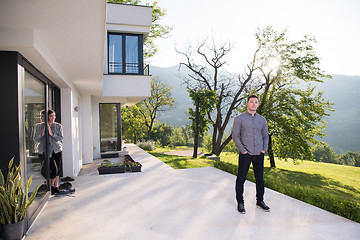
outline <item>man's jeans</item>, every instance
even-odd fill
[[[244,185],[250,165],[252,162],[255,177],[256,181],[256,197],[257,201],[263,201],[264,191],[264,177],[263,179],[264,154],[262,153],[259,155],[254,155],[244,154],[240,153],[239,156],[238,173],[235,186],[236,194],[236,199],[238,203],[240,203],[244,202],[243,194],[244,190]]]

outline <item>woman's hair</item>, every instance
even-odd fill
[[[55,111],[50,109],[48,111],[48,116],[53,113],[55,113]],[[42,115],[45,115],[45,110],[43,110],[39,113]]]
[[[48,111],[48,116],[53,113],[55,113],[55,111],[50,109]]]

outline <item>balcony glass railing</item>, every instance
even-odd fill
[[[148,63],[143,69],[143,71],[140,71],[140,67],[142,67],[137,63],[128,63],[124,64],[120,62],[109,62],[109,74],[122,74],[141,75],[150,75],[149,71],[149,67]]]

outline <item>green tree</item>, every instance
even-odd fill
[[[312,149],[315,161],[319,162],[338,163],[337,157],[335,151],[326,143],[319,143],[315,145],[314,145]]]
[[[356,158],[354,160],[355,163],[354,164],[355,167],[360,167],[360,152],[358,152]]]
[[[339,161],[343,164],[353,166],[360,167],[360,153],[356,152],[352,152],[348,151],[344,154],[340,154],[339,157]]]
[[[244,97],[248,91],[249,87],[247,87],[252,80],[252,75],[257,68],[254,61],[247,66],[247,72],[243,75],[237,75],[227,72],[224,68],[228,54],[232,51],[232,46],[229,42],[222,43],[218,43],[206,39],[197,44],[192,46],[188,46],[184,51],[175,50],[186,59],[179,65],[185,67],[189,71],[187,76],[182,78],[187,85],[188,89],[192,89],[201,88],[216,92],[217,98],[213,114],[209,110],[207,114],[213,128],[212,135],[212,146],[211,153],[219,155],[224,148],[231,140],[231,134],[226,136],[225,131],[236,110],[241,104]]]
[[[122,107],[121,109],[122,123],[122,138],[132,140],[132,142],[136,143],[140,140],[144,139],[146,135],[146,129],[145,125],[144,120],[145,119],[141,118],[138,105],[134,105],[130,107]]]
[[[286,30],[282,32],[276,32],[271,26],[264,29],[258,29],[256,36],[259,56],[256,60],[258,63],[260,75],[258,75],[262,84],[260,89],[253,89],[253,91],[260,94],[260,104],[258,109],[258,113],[264,116],[268,121],[270,138],[269,145],[269,154],[271,166],[275,167],[274,153],[280,158],[287,158],[312,160],[313,158],[311,146],[319,142],[314,136],[325,136],[323,129],[326,123],[322,120],[324,116],[328,116],[331,109],[331,103],[323,99],[322,92],[316,92],[315,88],[305,83],[316,82],[322,82],[321,78],[328,77],[320,67],[320,60],[317,56],[314,47],[315,39],[310,37],[306,36],[302,40],[295,42],[289,42],[286,34]],[[308,85],[305,88],[301,87],[300,83]]]
[[[185,124],[185,125],[181,127],[181,130],[184,137],[185,143],[186,146],[190,146],[193,145],[194,140],[193,139],[193,132],[190,124]]]
[[[152,140],[159,142],[160,142],[161,146],[167,146],[171,144],[171,136],[175,135],[174,134],[174,127],[172,126],[170,126],[165,123],[160,123],[160,122],[154,127],[152,135]]]
[[[152,14],[152,24],[149,35],[148,36],[145,40],[144,43],[144,57],[147,58],[152,57],[158,51],[157,46],[154,41],[155,39],[159,38],[164,37],[170,33],[172,29],[172,27],[159,24],[158,21],[166,15],[166,11],[158,6],[158,2],[155,0],[152,4],[148,3],[144,4],[147,6],[151,6],[153,7]],[[139,5],[142,3],[140,0],[109,0],[106,2],[117,3],[126,4]]]
[[[170,137],[170,141],[173,146],[182,146],[186,145],[186,143],[184,135],[181,128],[177,127],[175,127],[174,130],[173,134]]]
[[[203,137],[203,141],[202,146],[207,152],[211,152],[212,148],[212,136],[210,132],[209,131],[205,133]]]
[[[317,142],[315,136],[324,136],[323,128],[326,126],[322,119],[331,109],[331,103],[323,99],[322,92],[318,93],[308,83],[313,82],[321,82],[323,77],[330,77],[319,68],[320,60],[317,56],[314,47],[315,39],[307,36],[296,42],[289,42],[285,31],[279,33],[275,31],[270,26],[262,30],[260,28],[255,34],[257,45],[252,58],[247,65],[243,74],[233,75],[225,71],[223,67],[226,63],[226,57],[232,48],[230,43],[217,44],[213,41],[209,45],[206,39],[194,47],[190,45],[186,51],[176,51],[185,57],[185,61],[181,62],[179,66],[185,66],[189,71],[188,76],[183,79],[190,86],[199,86],[211,90],[216,91],[218,100],[213,114],[207,113],[213,126],[212,147],[212,153],[219,155],[232,138],[231,134],[227,135],[225,132],[227,125],[238,109],[244,110],[243,106],[247,97],[251,92],[260,95],[260,104],[258,112],[268,119],[270,137],[269,146],[269,154],[271,161],[271,166],[275,167],[274,155],[283,158],[291,157],[295,159],[312,159],[311,146]],[[307,85],[305,89],[300,83]]]
[[[142,118],[147,129],[147,140],[151,140],[151,134],[157,114],[162,111],[165,111],[172,107],[175,101],[171,94],[171,88],[165,84],[160,82],[158,78],[153,78],[151,82],[151,96],[145,100],[137,104],[139,107],[139,111],[141,118]]]
[[[199,142],[199,137],[202,137],[207,130],[209,123],[211,123],[208,117],[208,113],[211,113],[213,110],[217,100],[216,92],[205,88],[198,89],[190,89],[188,90],[190,98],[192,99],[194,106],[195,104],[195,109],[189,107],[189,118],[192,122],[191,126],[194,134],[194,143],[193,158],[197,158],[197,154]]]

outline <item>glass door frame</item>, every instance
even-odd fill
[[[47,113],[50,108],[55,110],[57,114],[57,122],[61,122],[61,115],[60,108],[61,110],[60,92],[60,88],[57,86],[50,80],[38,70],[29,62],[23,57],[20,64],[24,69],[22,89],[23,94],[22,98],[25,99],[25,95],[24,91],[25,87],[25,70],[29,73],[38,81],[45,84],[44,101],[45,119],[45,123],[48,122],[48,115]],[[46,181],[48,186],[48,191],[42,199],[36,209],[32,212],[27,211],[28,227],[29,227],[35,219],[41,210],[47,200],[50,196],[50,177],[48,173]],[[22,173],[24,173],[25,179],[28,179],[27,165],[27,161],[25,156],[24,162],[22,162]],[[45,160],[48,169],[49,167],[49,155],[48,150],[46,147]],[[45,141],[48,142],[48,130],[49,129],[45,128],[45,134],[46,138]],[[49,91],[52,91],[51,98],[49,100]],[[22,106],[24,112],[25,103],[23,100]],[[26,151],[25,141],[23,148]],[[24,122],[25,120],[25,111],[24,114]],[[24,134],[23,132],[25,139],[25,131]],[[62,169],[62,166],[59,167]],[[46,170],[49,171],[49,169]]]
[[[101,108],[100,106],[103,104],[115,104],[116,106],[116,112],[117,122],[116,120],[117,128],[117,150],[114,151],[121,151],[122,149],[122,135],[121,124],[122,126],[121,117],[121,103],[99,103],[99,132],[100,149],[100,153],[105,153],[109,151],[101,151],[101,113]]]

